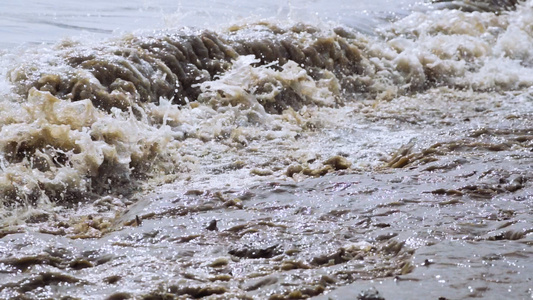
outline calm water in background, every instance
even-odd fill
[[[300,0],[296,1],[209,1],[205,0],[191,1],[154,0],[150,1],[135,0],[129,1],[48,1],[26,0],[24,1],[4,1],[0,6],[0,48],[9,48],[26,43],[53,43],[63,38],[84,35],[100,37],[107,37],[117,33],[160,28],[190,26],[204,28],[216,28],[221,25],[232,24],[242,19],[253,20],[264,18],[274,18],[282,20],[288,18],[315,23],[319,21],[332,21],[356,27],[370,32],[374,26],[386,19],[405,14],[410,5],[416,4],[415,0],[394,1],[390,0],[366,1],[327,1],[323,0],[305,1]]]

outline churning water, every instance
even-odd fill
[[[0,299],[304,299],[464,299],[533,299],[533,223],[533,1],[451,1],[418,4],[413,1],[297,1],[285,2],[201,1],[190,4],[168,1],[103,2],[98,0],[81,4],[32,1],[2,5],[0,47]]]

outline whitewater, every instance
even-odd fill
[[[79,8],[66,4],[60,8],[35,1],[26,7],[6,3],[2,22],[0,64],[0,299],[383,299],[532,299],[533,249],[533,1],[466,1],[346,3],[302,2],[255,5],[236,1],[184,5],[164,1],[106,4],[96,0]]]

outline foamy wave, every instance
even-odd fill
[[[90,194],[128,193],[136,179],[158,173],[181,173],[183,140],[196,139],[202,142],[214,140],[246,146],[250,140],[259,139],[265,134],[293,136],[307,130],[304,111],[309,107],[334,107],[353,97],[388,99],[404,94],[421,92],[431,87],[444,86],[463,89],[508,91],[533,85],[531,41],[533,37],[533,9],[531,1],[518,5],[517,11],[500,13],[445,10],[417,12],[380,30],[377,37],[369,37],[345,27],[321,28],[303,24],[288,26],[264,22],[235,26],[223,32],[197,31],[163,31],[149,35],[130,36],[99,46],[90,46],[65,42],[50,50],[30,50],[25,62],[12,68],[9,77],[18,96],[0,101],[0,195],[9,203],[55,200],[77,200]]]
[[[66,200],[81,196],[94,190],[102,193],[105,188],[111,189],[111,184],[128,184],[132,173],[139,170],[147,170],[147,166],[170,141],[171,136],[167,127],[155,127],[134,117],[132,113],[114,109],[108,114],[95,108],[91,101],[87,100],[73,102],[56,98],[49,93],[31,89],[26,102],[11,113],[19,113],[19,118],[3,125],[0,132],[0,147],[2,155],[2,172],[0,178],[0,188],[3,197],[31,203],[44,198],[50,198],[56,200]],[[116,186],[112,190],[122,190]]]
[[[272,68],[273,64],[263,66],[253,67],[252,65],[260,62],[254,55],[240,57],[234,62],[233,67],[217,79],[204,82],[199,85],[201,92],[198,98],[199,102],[208,103],[211,107],[230,106],[237,106],[241,105],[247,108],[253,108],[261,112],[280,113],[289,107],[299,109],[304,105],[332,106],[336,103],[335,98],[340,93],[340,86],[335,76],[325,69],[322,79],[316,81],[311,78],[305,70],[293,61],[289,61],[280,67],[279,71]]]

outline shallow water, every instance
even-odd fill
[[[13,4],[8,26],[47,34],[24,34],[6,45],[1,57],[3,98],[0,102],[0,259],[0,298],[13,299],[167,299],[300,299],[312,297],[319,299],[532,299],[533,123],[533,55],[531,51],[533,4],[527,1],[509,12],[498,6],[456,2],[418,6],[408,13],[408,3],[375,2],[346,7],[318,1],[255,7],[226,3],[192,6],[159,2],[132,2],[102,10],[97,1],[78,11],[63,5],[64,13],[38,1],[23,13]],[[15,46],[45,42],[32,48]],[[444,9],[460,7],[465,11]]]

